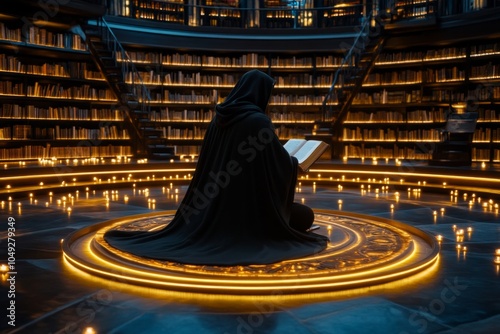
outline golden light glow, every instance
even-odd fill
[[[435,248],[431,251],[427,249],[430,245],[418,238],[409,244],[410,247],[401,254],[391,254],[388,259],[378,264],[365,265],[360,267],[356,266],[350,270],[341,270],[332,275],[331,270],[307,270],[297,263],[303,260],[284,261],[281,265],[290,266],[291,270],[278,274],[230,274],[226,276],[222,273],[215,274],[207,271],[198,266],[185,266],[177,267],[177,273],[175,267],[151,267],[151,261],[133,262],[131,258],[119,255],[120,260],[104,257],[103,254],[110,254],[109,249],[104,252],[98,251],[102,244],[97,244],[92,233],[76,239],[72,237],[62,245],[65,259],[74,266],[82,270],[107,278],[116,278],[130,283],[150,286],[161,287],[166,289],[221,294],[267,294],[277,290],[287,294],[320,292],[378,284],[384,283],[412,275],[432,266],[438,259],[438,254]],[[355,246],[347,239],[346,249],[351,249],[360,245],[360,240],[365,240],[360,236],[356,236]],[[389,224],[379,221],[375,224],[394,230]],[[320,253],[317,257],[306,258],[312,261],[317,261],[323,259]],[[110,222],[109,228],[121,222]],[[330,248],[334,255],[337,250]],[[125,265],[128,261],[132,265]],[[357,231],[352,230],[355,236]],[[331,226],[326,228],[331,231]],[[326,220],[320,221],[326,224]],[[104,233],[100,230],[98,234]]]
[[[90,327],[86,327],[83,333],[84,334],[95,334],[97,333],[94,328]]]

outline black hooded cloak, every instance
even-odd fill
[[[316,234],[298,231],[289,226],[297,176],[297,160],[288,154],[276,136],[272,124],[265,111],[274,83],[273,79],[261,71],[253,70],[244,74],[223,102],[216,106],[216,114],[208,127],[202,146],[195,173],[175,216],[168,226],[159,231],[134,233],[115,231],[105,233],[105,240],[118,249],[144,257],[190,264],[219,265],[234,265],[267,264],[317,253],[327,246],[327,238]]]

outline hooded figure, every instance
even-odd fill
[[[207,129],[194,176],[172,222],[163,229],[155,232],[136,232],[110,231],[105,234],[105,240],[115,248],[144,257],[189,264],[226,266],[235,265],[267,264],[314,254],[324,249],[328,242],[326,237],[306,231],[315,219],[312,210],[301,204],[293,203],[297,173],[297,160],[289,155],[277,138],[272,124],[265,112],[275,81],[260,70],[252,70],[244,74],[223,102],[216,106],[216,114]]]

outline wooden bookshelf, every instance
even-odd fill
[[[123,125],[123,113],[117,106],[117,99],[108,86],[104,78],[95,65],[80,36],[66,31],[52,30],[30,25],[25,34],[22,34],[21,22],[10,21],[0,22],[0,129],[0,160],[55,159],[128,156],[132,155],[129,136]]]
[[[171,0],[167,1],[161,0],[133,0],[131,6],[131,11],[134,18],[161,21],[184,24],[184,0]]]
[[[346,158],[369,158],[430,159],[434,146],[442,140],[442,131],[452,104],[465,101],[472,96],[477,101],[479,114],[478,129],[473,142],[474,161],[482,161],[486,155],[493,162],[498,150],[498,127],[500,92],[498,85],[498,62],[499,44],[486,41],[482,43],[464,43],[453,45],[387,50],[382,53],[353,103],[345,121],[342,139]],[[277,135],[284,140],[293,137],[303,137],[312,131],[313,122],[321,117],[320,110],[323,99],[333,80],[333,76],[341,61],[341,54],[314,53],[242,52],[227,53],[171,50],[167,49],[146,50],[139,48],[129,48],[129,54],[140,69],[153,94],[155,104],[162,110],[159,115],[164,136],[177,146],[177,151],[193,153],[200,144],[205,128],[213,114],[215,104],[221,102],[244,72],[253,68],[261,69],[275,78],[276,84],[269,102],[268,112],[275,126]]]
[[[133,61],[140,71],[144,81],[150,90],[155,108],[154,117],[165,139],[174,146],[178,154],[197,155],[208,124],[214,115],[215,105],[223,100],[245,72],[252,69],[259,69],[271,75],[276,81],[275,87],[269,101],[267,112],[274,124],[278,136],[284,141],[293,137],[302,137],[311,132],[315,121],[321,118],[321,108],[323,100],[331,84],[334,72],[341,62],[341,54],[303,54],[243,52],[231,53],[187,51],[182,53],[177,50],[143,50],[129,47],[127,51]],[[316,62],[322,63],[316,70]]]
[[[484,41],[464,43],[439,48],[434,47],[399,50],[385,50],[379,57],[372,71],[366,79],[360,92],[356,97],[344,123],[342,138],[345,156],[349,158],[373,158],[430,159],[435,145],[442,140],[442,132],[452,105],[471,101],[470,111],[478,112],[479,118],[472,142],[472,161],[498,162],[500,123],[500,43]]]
[[[344,155],[351,158],[429,159],[440,136],[452,104],[472,100],[479,117],[472,145],[473,161],[500,162],[500,44],[494,39],[480,39],[419,46],[388,47],[383,51],[355,99],[343,125],[342,143]],[[116,106],[117,100],[93,62],[80,37],[71,33],[33,25],[23,34],[21,23],[12,21],[0,22],[0,160],[13,160],[46,158],[103,157],[119,155],[132,155],[128,135],[124,128],[122,112]],[[321,48],[311,51],[300,49],[276,51],[283,43],[265,50],[260,46],[243,50],[236,48],[210,48],[209,44],[177,47],[159,43],[159,36],[154,42],[131,40],[123,43],[152,95],[152,119],[156,121],[163,137],[175,148],[177,155],[198,155],[207,126],[214,115],[215,105],[222,102],[244,72],[258,68],[277,80],[267,111],[275,126],[276,132],[283,141],[293,137],[303,137],[312,132],[315,121],[321,118],[322,104],[346,50]],[[122,8],[124,16],[135,17],[164,22],[189,24],[185,11],[177,10],[186,3],[177,1],[136,0],[130,2],[136,7]],[[345,6],[332,8],[337,2],[331,0],[331,12],[323,12],[322,27],[359,23],[361,15],[360,1],[345,1]],[[436,1],[398,1],[397,5],[407,18],[420,17],[423,6],[435,6]],[[289,11],[279,12],[282,2],[268,2],[269,6],[277,8],[270,18],[274,28],[290,24]],[[240,17],[208,11],[202,14],[209,20],[219,20],[225,17],[229,26]],[[207,25],[221,26],[222,22],[208,21]],[[161,22],[147,22],[158,28]],[[141,33],[132,31],[134,39]]]
[[[438,13],[438,0],[399,0],[395,2],[395,9],[399,17],[408,19],[421,18],[430,15]]]
[[[233,0],[214,1],[210,0],[197,1],[187,0],[132,0],[128,2],[113,1],[108,4],[109,14],[147,20],[192,26],[207,27],[246,28],[272,28],[283,29],[292,28],[321,28],[343,26],[354,26],[359,24],[362,16],[364,2],[360,0],[346,1],[325,0],[314,5],[309,3],[294,7],[291,2],[278,0],[262,0],[259,5]]]

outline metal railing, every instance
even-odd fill
[[[357,62],[358,62],[361,54],[365,49],[370,27],[371,15],[364,20],[364,21],[359,29],[359,31],[352,44],[342,60],[340,65],[336,71],[331,85],[328,92],[325,97],[322,104],[323,117],[322,121],[332,121],[334,117],[333,112],[333,108],[335,102],[339,102],[339,92],[342,93],[345,83],[355,76],[359,70]]]
[[[121,64],[121,72],[123,77],[123,81],[127,83],[130,94],[137,98],[140,105],[141,111],[148,112],[148,114],[150,110],[151,96],[149,90],[145,85],[140,74],[131,58],[129,56],[107,23],[104,18],[99,18],[96,22],[96,26],[99,31],[102,38],[102,42],[108,46],[108,50],[112,52],[117,64]]]
[[[211,6],[159,1],[148,1],[149,6],[131,6],[125,11],[118,11],[112,8],[108,8],[108,15],[125,16],[140,19],[160,21],[191,26],[210,27],[245,28],[291,28],[295,29],[304,28],[320,28],[340,26],[352,26],[359,25],[364,12],[364,7],[361,3],[346,7],[325,7],[307,8],[300,5],[292,7],[252,8],[241,8],[226,6]]]
[[[122,16],[148,20],[160,21],[191,26],[200,26],[242,28],[283,28],[300,29],[348,26],[356,26],[361,24],[361,18],[371,11],[375,15],[384,13],[391,16],[396,20],[406,19],[423,18],[430,16],[446,16],[473,12],[485,9],[500,8],[500,0],[477,0],[468,2],[437,0],[420,0],[399,5],[393,0],[376,0],[343,6],[317,7],[304,6],[301,1],[296,1],[293,6],[289,6],[262,8],[235,7],[219,5],[217,6],[197,5],[187,2],[186,3],[162,0],[134,1],[127,2],[123,0],[102,0],[107,6],[109,15]]]
[[[104,67],[103,70],[109,76],[108,80],[113,88],[120,102],[121,108],[125,108],[124,111],[130,127],[129,131],[134,131],[130,135],[135,139],[133,143],[134,149],[139,155],[144,156],[148,154],[148,139],[146,135],[146,124],[141,120],[147,120],[147,126],[154,127],[151,118],[151,96],[149,90],[144,83],[138,70],[133,62],[103,17],[89,23],[89,25],[95,25],[101,42],[105,47],[104,53],[111,55],[111,59],[101,59]],[[108,65],[104,66],[105,60]],[[114,74],[118,77],[113,78]]]

